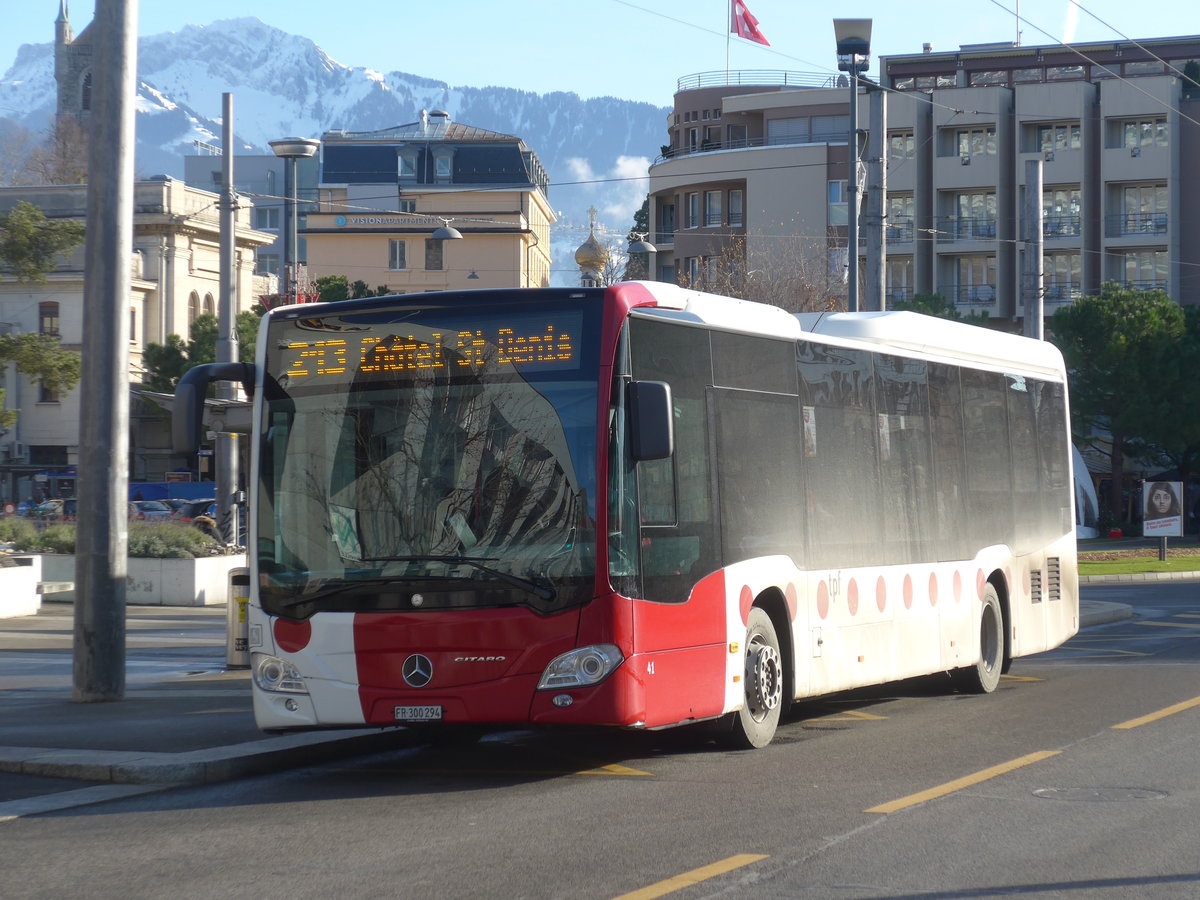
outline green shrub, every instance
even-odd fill
[[[189,525],[173,523],[130,523],[128,542],[128,556],[150,558],[192,558],[222,555],[227,551],[224,546]],[[37,533],[28,522],[29,529],[14,539],[14,548],[21,552],[74,554],[76,548],[76,528],[74,524],[56,524]]]
[[[18,543],[23,540],[30,540],[36,532],[35,526],[25,518],[11,516],[0,518],[0,542],[10,543]]]

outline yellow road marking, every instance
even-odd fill
[[[886,717],[854,710],[847,710],[831,716],[818,717],[802,720],[802,723],[815,722],[833,722],[879,720],[884,720]]]
[[[1200,624],[1183,623],[1166,621],[1155,621],[1139,621],[1134,624],[1141,626],[1178,628],[1187,629],[1200,629]]]
[[[1121,729],[1128,730],[1169,716],[1188,709],[1200,706],[1200,696],[1165,708],[1156,712],[1112,726],[1115,729]]]
[[[1023,676],[1001,675],[1001,681],[1030,682],[1040,682],[1044,679],[1028,676]]]
[[[768,858],[768,855],[752,854],[739,854],[709,865],[701,867],[620,896],[613,900],[651,900],[696,884],[745,866]]]
[[[934,799],[938,798],[1059,754],[1062,751],[1038,751],[927,790],[864,810],[869,813],[890,813]]]
[[[1182,614],[1177,614],[1177,618],[1200,618],[1200,614],[1180,613]]]
[[[606,764],[593,769],[573,773],[579,775],[609,775],[632,776],[645,776],[652,777],[652,773],[647,772],[628,767],[618,764]]]

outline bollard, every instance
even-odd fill
[[[248,568],[241,567],[230,570],[227,609],[227,629],[226,658],[227,666],[233,668],[248,668],[250,663],[249,645],[248,608],[250,578]]]

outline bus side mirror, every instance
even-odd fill
[[[240,381],[247,393],[252,393],[254,386],[254,366],[249,363],[207,363],[194,367],[184,374],[177,385],[172,410],[172,437],[173,453],[194,454],[199,446],[203,422],[204,404],[208,386],[215,381]]]
[[[673,407],[669,383],[655,381],[634,381],[628,385],[628,403],[631,433],[631,456],[638,461],[670,458],[674,451],[673,428]]]

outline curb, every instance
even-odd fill
[[[1118,584],[1168,582],[1179,581],[1185,582],[1192,581],[1200,581],[1200,571],[1191,571],[1189,572],[1173,572],[1124,574],[1112,575],[1079,575],[1079,584]]]
[[[387,730],[365,729],[339,733],[335,738],[328,733],[300,733],[204,750],[179,753],[150,753],[134,751],[97,751],[53,749],[32,747],[0,747],[0,772],[66,778],[115,784],[138,785],[160,784],[189,785],[219,783],[247,776],[268,773],[284,767],[294,767],[393,749],[412,733],[405,729],[395,728]]]

